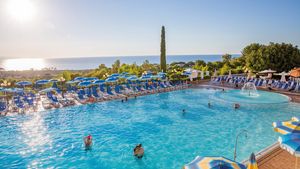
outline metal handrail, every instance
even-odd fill
[[[236,137],[236,139],[234,151],[234,161],[235,161],[237,156],[236,153],[237,147],[238,139],[241,134],[245,133],[246,139],[247,137],[247,135],[248,131],[244,129],[238,133]]]

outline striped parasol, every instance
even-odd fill
[[[28,81],[19,81],[21,82],[17,82],[16,85],[24,87],[30,85],[32,85],[32,83]]]
[[[84,82],[80,82],[78,85],[78,86],[83,87],[88,87],[93,83],[90,81],[82,81]]]
[[[250,157],[250,158],[247,169],[258,169],[256,158],[254,153],[252,153]]]
[[[293,120],[288,121],[278,122],[273,122],[274,131],[275,131],[282,134],[297,133],[299,133],[300,135],[300,122],[298,121],[296,121],[292,119]]]
[[[183,169],[221,169],[246,169],[246,167],[244,165],[226,158],[224,157],[203,157],[197,156],[193,161],[183,167]]]
[[[292,69],[290,72],[290,76],[295,77],[300,77],[300,68],[294,68],[296,69]]]

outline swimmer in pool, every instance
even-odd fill
[[[86,147],[90,147],[92,144],[92,137],[93,136],[89,135],[84,138],[84,142]]]
[[[240,107],[241,106],[237,103],[234,104],[234,109],[239,109]]]
[[[144,150],[142,146],[142,144],[140,144],[136,145],[136,147],[134,149],[134,156],[136,156],[138,158],[142,158],[144,154]]]
[[[182,112],[183,117],[186,113],[186,110],[184,108],[182,111]]]

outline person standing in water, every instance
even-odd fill
[[[234,105],[234,109],[239,109],[240,108],[240,104],[236,103]]]
[[[84,139],[84,143],[86,147],[91,147],[92,145],[92,136],[90,135],[86,136]]]
[[[182,109],[182,115],[184,116],[186,114],[186,110],[184,109]]]
[[[144,147],[143,149],[142,144],[140,144],[136,145],[136,147],[134,149],[134,156],[135,156],[140,159],[141,158],[143,157],[144,153]]]

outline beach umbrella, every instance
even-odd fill
[[[93,81],[93,84],[102,84],[106,81],[104,80],[97,80]]]
[[[282,76],[281,77],[280,81],[282,82],[286,82],[286,80],[285,76],[290,75],[288,73],[284,72],[277,74]]]
[[[150,80],[151,78],[151,76],[142,76],[141,75],[140,80]]]
[[[167,74],[163,72],[159,72],[158,75],[165,75]]]
[[[74,81],[82,81],[86,78],[82,77],[76,77],[75,76]]]
[[[56,79],[51,79],[48,81],[53,82],[58,82],[58,80]]]
[[[215,68],[214,72],[213,77],[217,77],[217,70]]]
[[[295,168],[296,169],[298,168],[298,159],[300,156],[300,134],[285,134],[287,135],[280,136],[278,140],[281,148],[287,151],[291,154],[296,157]]]
[[[120,76],[120,74],[116,73],[112,74],[108,77],[116,77]]]
[[[229,77],[231,77],[231,70],[229,70],[228,78]]]
[[[291,70],[289,74],[290,76],[295,77],[300,77],[300,68],[296,68],[296,69]]]
[[[267,69],[269,70],[264,70],[260,72],[259,73],[259,74],[263,74],[276,73],[276,71],[275,70]]]
[[[152,72],[150,71],[144,71],[142,74],[142,76],[151,76],[152,74]]]
[[[189,72],[184,72],[180,75],[189,76],[192,74]]]
[[[242,164],[231,160],[224,157],[203,157],[197,156],[193,161],[185,165],[184,165],[183,169],[246,169],[246,167]]]
[[[43,85],[49,83],[51,81],[44,79],[43,80],[39,80],[34,83],[38,85]]]
[[[80,82],[78,85],[78,86],[83,87],[88,87],[93,83],[90,81],[82,81],[84,82]]]
[[[91,81],[98,80],[98,78],[94,77],[87,77],[82,80],[84,81]]]
[[[110,83],[116,82],[117,80],[117,78],[107,78],[105,81],[105,82]]]
[[[66,84],[70,84],[79,83],[81,81],[75,80],[70,80],[72,81],[67,81]]]
[[[158,75],[153,75],[149,77],[152,79],[161,79],[162,77]]]
[[[58,88],[57,84],[58,83],[54,82],[53,81],[52,88]]]
[[[166,76],[167,74],[163,72],[159,72],[157,75],[161,77],[162,79],[166,78]]]
[[[299,133],[300,135],[300,123],[299,121],[289,120],[290,121],[274,122],[273,121],[273,125],[274,131],[275,131],[282,134],[297,133]]]
[[[129,73],[127,72],[123,72],[119,75],[125,77],[129,76]]]
[[[4,88],[3,87],[2,92],[13,93],[19,93],[23,92],[23,89],[19,88]]]
[[[16,85],[24,87],[27,86],[32,85],[32,83],[28,81],[19,81],[21,82],[17,82]]]
[[[138,80],[137,76],[133,75],[134,76],[127,77],[127,80],[133,81]]]
[[[201,71],[201,79],[204,79],[204,71]]]
[[[57,88],[49,87],[51,88],[42,89],[44,90],[39,91],[39,93],[43,93],[54,92],[52,91],[56,92],[57,90]]]
[[[248,165],[247,169],[258,169],[256,158],[254,153],[251,153],[251,154]]]

